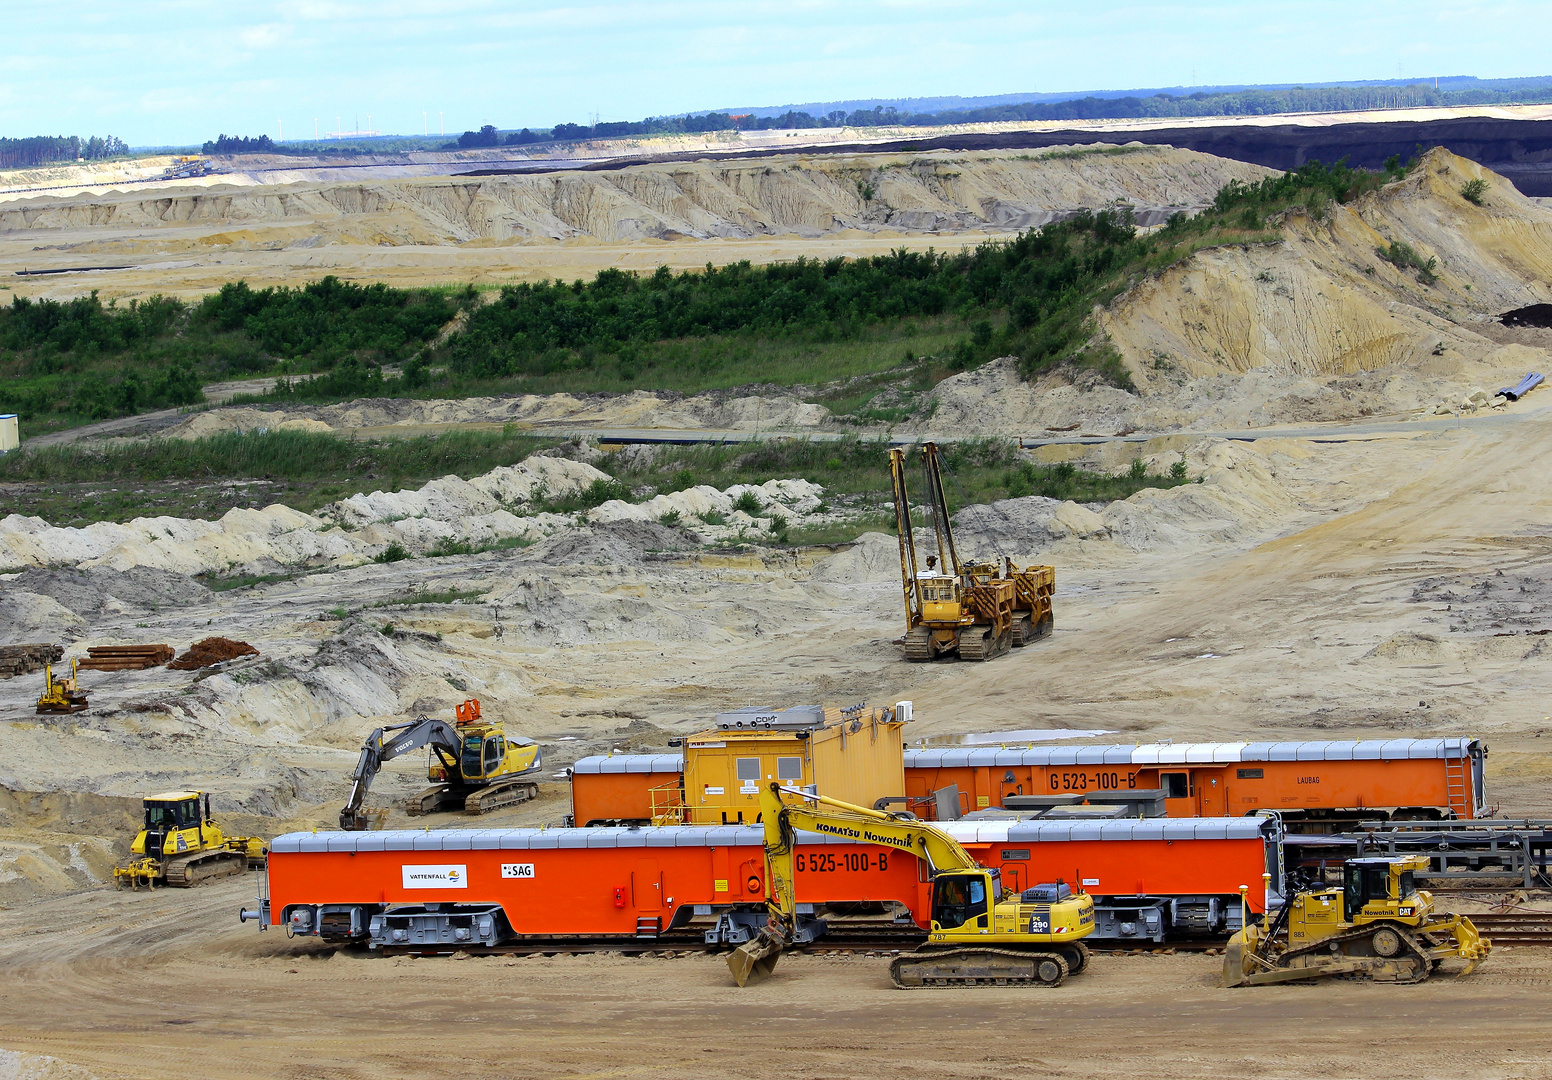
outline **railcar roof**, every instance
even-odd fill
[[[270,846],[272,853],[333,852],[388,852],[745,846],[760,847],[764,830],[758,826],[665,826],[633,828],[616,827],[413,830],[298,832],[275,837]],[[938,823],[938,827],[962,843],[1036,843],[1085,841],[1253,839],[1264,834],[1265,818],[1221,818],[1067,821],[1012,820]],[[852,840],[799,831],[799,845],[848,844]]]

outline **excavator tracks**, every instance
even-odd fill
[[[1031,951],[975,948],[909,953],[897,957],[890,966],[890,975],[895,987],[901,989],[933,989],[978,986],[1060,986],[1071,971],[1067,957],[1055,951]]]
[[[193,855],[168,859],[164,868],[163,882],[166,887],[186,888],[193,887],[218,878],[243,874],[247,869],[248,859],[245,853],[231,850],[219,849],[197,853]]]
[[[464,805],[465,814],[480,815],[502,807],[521,803],[537,797],[539,792],[538,785],[530,781],[523,781],[514,783],[488,786],[472,793],[466,798]]]

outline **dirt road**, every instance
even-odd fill
[[[883,957],[787,957],[769,983],[738,991],[717,957],[641,958],[612,957],[383,959],[352,951],[335,952],[238,925],[235,911],[251,893],[251,879],[187,892],[87,893],[0,915],[0,1047],[63,1059],[101,1077],[626,1077],[873,1078],[882,1076],[1229,1077],[1549,1077],[1543,1013],[1552,996],[1552,955],[1537,948],[1497,953],[1468,981],[1444,977],[1406,988],[1347,983],[1225,991],[1213,985],[1217,959],[1198,955],[1098,957],[1089,971],[1056,990],[893,991]]]

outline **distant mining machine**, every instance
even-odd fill
[[[1343,884],[1338,887],[1314,886],[1294,890],[1275,917],[1261,924],[1249,920],[1231,939],[1224,955],[1222,986],[1229,987],[1268,984],[1338,975],[1395,983],[1415,983],[1429,978],[1445,959],[1456,958],[1466,961],[1460,975],[1470,974],[1491,951],[1491,943],[1481,937],[1469,917],[1436,913],[1432,894],[1415,888],[1415,873],[1429,869],[1428,856],[1368,857],[1348,860],[1343,867]]]
[[[115,883],[119,888],[192,887],[217,878],[239,874],[251,868],[263,868],[268,853],[262,838],[228,836],[211,815],[209,793],[191,790],[162,793],[143,799],[144,823],[131,845],[132,859],[114,870]]]
[[[919,570],[905,478],[905,450],[890,449],[892,484],[907,622],[905,653],[907,661],[922,662],[953,654],[964,660],[987,660],[1050,633],[1053,622],[1051,600],[1054,589],[1054,568],[1046,565],[1017,569],[1010,558],[1002,569],[994,562],[960,560],[942,485],[940,452],[935,443],[927,442],[921,450],[928,509],[938,554],[926,556],[926,572]]]
[[[67,678],[54,678],[51,664],[45,666],[45,688],[36,705],[36,714],[68,714],[82,712],[89,706],[87,695],[78,688],[77,661],[71,660],[71,675]]]
[[[371,784],[384,763],[421,747],[430,747],[428,777],[432,784],[406,801],[406,812],[414,816],[445,810],[461,809],[475,815],[529,800],[538,794],[538,784],[529,778],[543,767],[539,746],[531,739],[507,736],[501,723],[482,721],[479,701],[473,698],[456,707],[454,724],[421,716],[416,721],[375,729],[364,743],[353,775],[350,795],[340,815],[340,827],[351,832],[367,829],[370,817],[361,809]]]

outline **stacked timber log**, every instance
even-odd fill
[[[165,664],[173,658],[175,649],[165,644],[149,645],[88,647],[88,657],[77,664],[79,670],[115,671],[140,670]]]
[[[63,645],[40,643],[0,646],[0,679],[40,671],[45,664],[58,662],[63,656]]]

